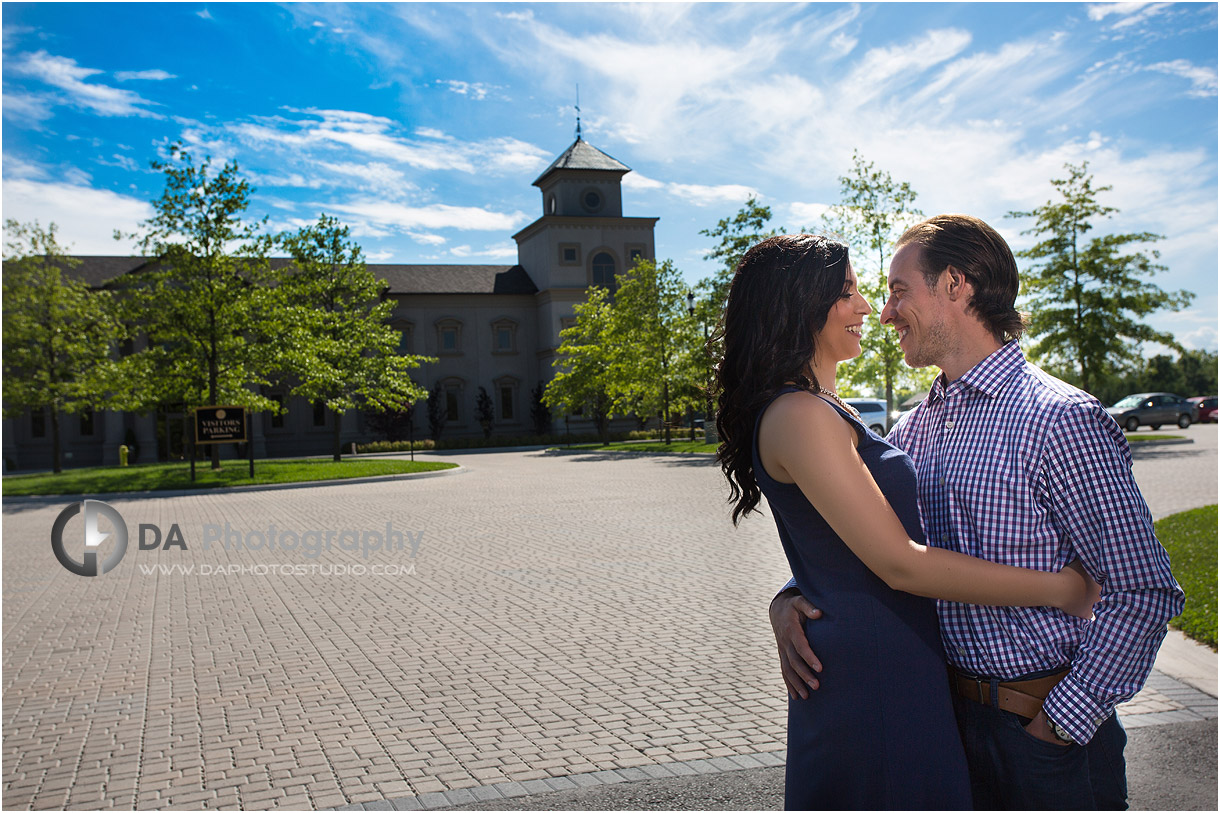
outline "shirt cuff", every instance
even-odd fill
[[[1099,726],[1113,713],[1113,709],[1106,709],[1094,699],[1076,679],[1069,672],[1049,693],[1043,704],[1043,710],[1046,717],[1063,727],[1069,734],[1074,742],[1080,745],[1087,744]]]
[[[772,600],[772,601],[780,595],[785,592],[791,589],[796,588],[796,582],[794,576],[776,593]]]

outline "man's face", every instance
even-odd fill
[[[901,247],[893,257],[888,278],[889,297],[880,315],[880,322],[897,330],[906,363],[915,368],[939,364],[953,348],[952,332],[946,319],[947,301],[941,290],[928,287],[921,269],[922,246],[910,243]]]

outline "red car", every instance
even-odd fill
[[[1196,407],[1197,411],[1197,422],[1203,423],[1208,422],[1217,423],[1217,397],[1196,396],[1186,399]]]

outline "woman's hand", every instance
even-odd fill
[[[1101,597],[1101,587],[1085,570],[1079,559],[1075,559],[1060,572],[1065,588],[1065,601],[1059,606],[1065,613],[1088,620],[1093,617],[1092,607]]]

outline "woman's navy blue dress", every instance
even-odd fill
[[[954,718],[934,600],[891,589],[864,565],[814,508],[796,484],[779,483],[766,473],[759,458],[757,438],[764,406],[755,425],[754,464],[756,479],[769,503],[797,586],[823,616],[805,624],[808,641],[823,665],[818,687],[808,698],[789,701],[785,808],[790,809],[968,809],[972,806],[965,757]],[[910,458],[832,403],[859,435],[858,452],[913,541],[924,542],[916,500],[916,474]]]

